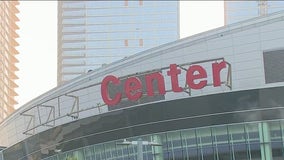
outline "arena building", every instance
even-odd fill
[[[244,159],[257,160],[279,160],[284,158],[284,93],[284,31],[284,11],[269,15],[244,21],[202,33],[144,51],[83,75],[36,98],[20,108],[0,124],[0,143],[3,148],[0,159],[9,160],[120,160],[138,159],[151,160],[240,160]]]

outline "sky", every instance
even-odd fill
[[[57,1],[20,1],[20,5],[18,7],[20,11],[18,15],[20,21],[18,24],[20,28],[17,32],[20,36],[17,40],[20,45],[17,48],[20,54],[17,57],[19,60],[18,66],[19,70],[16,74],[17,74],[19,78],[16,82],[19,86],[16,90],[19,96],[15,97],[19,104],[15,107],[18,108],[24,104],[42,94],[57,86],[57,5]],[[224,16],[223,1],[180,1],[180,37],[182,38],[212,29],[223,26],[224,22]]]

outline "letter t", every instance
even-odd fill
[[[167,75],[171,77],[171,81],[172,87],[173,92],[181,92],[184,90],[179,86],[178,79],[178,74],[181,74],[181,70],[177,68],[177,65],[175,64],[170,64],[170,69],[171,70],[167,71]]]

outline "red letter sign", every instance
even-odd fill
[[[193,65],[192,67],[191,65],[187,71],[186,77],[186,81],[190,88],[195,89],[200,89],[206,86],[207,84],[207,80],[202,80],[198,83],[196,84],[195,85],[194,80],[205,78],[207,78],[207,74],[204,68],[198,65]],[[194,74],[194,72],[198,72],[198,74]]]
[[[142,97],[144,88],[142,83],[138,77],[131,77],[126,79],[123,87],[124,91],[116,90],[119,88],[120,90],[120,79],[114,76],[110,75],[104,78],[101,84],[101,95],[103,100],[106,105],[112,106],[120,103],[122,96],[127,96],[128,100],[135,101],[139,100]],[[211,86],[211,77],[207,79],[207,73],[205,69],[201,66],[196,64],[203,63],[211,61],[212,65],[212,73],[213,85],[214,87],[221,86],[222,81],[221,80],[221,71],[229,65],[231,65],[225,61],[220,61],[222,59],[217,59],[218,61],[212,60],[196,62],[186,70],[186,83],[190,89],[194,89],[196,90],[204,88],[209,82]],[[166,89],[164,75],[160,72],[155,72],[151,71],[151,73],[145,75],[145,79],[147,94],[147,96],[155,96],[155,94],[166,95]],[[179,68],[177,64],[170,64],[169,69],[167,72],[168,77],[167,78],[171,80],[171,90],[174,92],[182,92],[184,87],[179,86],[179,76],[182,72],[181,67]],[[115,89],[113,92],[110,92],[110,87]],[[231,72],[229,67],[228,74]],[[164,67],[159,70],[165,69]],[[110,95],[109,94],[115,92],[115,93]],[[158,86],[154,86],[155,83]]]
[[[159,93],[163,95],[166,93],[165,89],[165,85],[164,78],[162,74],[158,72],[150,74],[149,74],[145,76],[147,91],[147,95],[150,96],[154,96],[153,82],[156,78],[158,85]]]
[[[221,84],[220,71],[224,68],[226,68],[226,64],[225,61],[223,61],[219,63],[216,62],[212,64],[213,76],[213,85],[214,87],[219,86],[221,86]]]
[[[108,105],[113,106],[111,105],[115,105],[120,102],[121,98],[121,93],[117,93],[113,99],[112,100],[109,96],[108,87],[109,83],[113,82],[112,83],[116,85],[117,85],[121,82],[120,81],[117,77],[110,75],[108,76],[106,76],[103,80],[101,84],[101,93],[103,101]]]
[[[172,87],[173,92],[181,92],[184,90],[179,86],[178,79],[178,74],[181,74],[181,70],[179,69],[177,69],[177,65],[176,64],[172,64],[170,65],[170,69],[167,73],[167,75],[171,77],[171,81]]]
[[[142,94],[142,84],[139,78],[135,77],[131,77],[129,78],[125,81],[125,83],[124,88],[126,96],[127,96],[129,100],[135,101],[141,98]]]

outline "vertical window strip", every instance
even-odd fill
[[[125,41],[124,39],[124,46],[128,47],[129,46],[127,38]]]
[[[143,0],[139,0],[139,5],[142,6],[143,6]]]
[[[143,46],[144,44],[143,43],[143,39],[139,39],[139,46]]]

